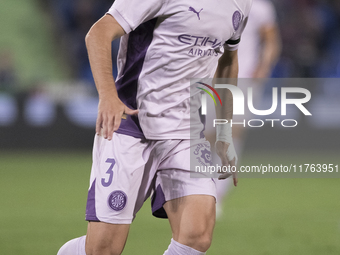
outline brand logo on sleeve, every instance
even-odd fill
[[[236,32],[236,29],[237,31],[239,27],[241,22],[241,13],[239,11],[235,11],[232,17],[233,26]]]
[[[188,10],[189,11],[191,11],[196,14],[199,20],[200,20],[200,13],[203,9],[202,7],[200,11],[196,11],[193,7],[190,6]]]

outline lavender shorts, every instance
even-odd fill
[[[209,144],[204,138],[196,141],[188,140],[176,140],[142,141],[141,139],[121,134],[114,133],[113,138],[110,142],[101,136],[95,136],[93,151],[93,161],[90,180],[86,210],[86,221],[98,221],[115,224],[131,224],[146,199],[152,195],[152,212],[156,217],[167,218],[166,214],[163,208],[164,202],[185,196],[198,194],[216,196],[216,189],[215,182],[210,178],[190,178],[190,171],[192,160],[199,159],[193,153],[198,150],[209,148]]]

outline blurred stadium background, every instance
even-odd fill
[[[0,9],[0,209],[0,254],[22,254],[31,255],[56,254],[60,246],[69,239],[85,234],[86,228],[84,213],[91,162],[91,153],[97,107],[97,99],[84,44],[84,37],[90,27],[112,5],[112,0],[25,0],[3,0]],[[246,143],[246,150],[241,163],[245,165],[268,163],[279,165],[315,163],[340,164],[340,99],[340,19],[340,2],[335,0],[275,0],[283,46],[281,57],[272,74],[272,78],[333,78],[307,88],[312,92],[312,99],[307,106],[314,116],[307,118],[298,113],[299,126],[293,130],[273,129],[268,127],[249,131]],[[240,179],[239,187],[230,194],[224,205],[224,217],[217,221],[214,242],[208,254],[283,254],[340,254],[340,179],[310,178],[270,179],[266,178]],[[133,224],[124,254],[163,254],[171,237],[167,221],[153,218],[150,213],[150,206],[148,201]],[[267,85],[264,98],[271,98],[271,86]],[[113,48],[117,50],[118,42],[113,42]]]

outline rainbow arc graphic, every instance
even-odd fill
[[[220,97],[215,89],[211,86],[207,84],[201,82],[197,82],[197,83],[207,87],[208,88],[216,95],[222,107],[222,102]],[[197,87],[198,89],[202,90],[208,94],[213,100],[215,104],[216,106],[217,104],[213,94],[208,90],[203,88]]]
[[[202,94],[202,101],[201,99],[202,104],[201,109],[201,113],[202,115],[206,115],[207,113],[207,105],[206,94]],[[206,87],[212,91],[217,97],[222,107],[222,101],[219,95],[215,89],[211,86],[205,83],[201,82],[197,82],[197,83]],[[217,103],[213,94],[208,90],[204,88],[198,87],[197,88],[207,93],[213,100],[215,104],[216,107],[217,105]]]

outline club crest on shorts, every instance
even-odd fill
[[[109,207],[115,211],[120,211],[124,209],[126,205],[127,201],[127,196],[123,191],[117,190],[111,193],[108,198],[108,203]]]
[[[241,13],[239,11],[235,11],[232,17],[233,26],[236,32],[236,29],[237,31],[239,27],[241,22]]]
[[[212,162],[210,161],[212,160],[211,153],[209,145],[202,143],[203,144],[198,144],[194,151],[193,152],[195,159],[196,162],[203,166],[210,166]]]
[[[205,149],[206,150],[201,151],[201,158],[206,162],[204,163],[210,164],[211,162],[211,152],[209,150]]]

